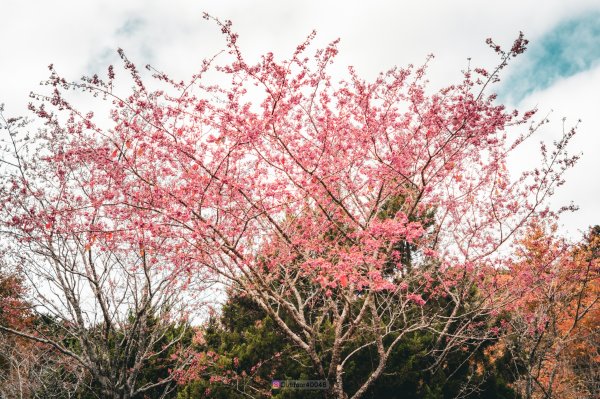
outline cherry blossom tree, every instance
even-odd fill
[[[122,200],[114,196],[112,202],[98,197],[90,168],[76,152],[65,153],[65,147],[73,143],[68,135],[61,137],[43,129],[31,147],[27,136],[18,136],[15,129],[28,129],[23,119],[2,119],[6,143],[11,151],[5,152],[3,159],[5,169],[0,190],[2,235],[2,264],[6,269],[21,270],[29,295],[22,297],[28,304],[24,314],[36,319],[29,323],[15,323],[10,320],[0,320],[0,332],[38,343],[29,357],[13,354],[10,360],[32,364],[37,352],[53,350],[60,358],[60,364],[48,365],[64,376],[53,384],[68,383],[74,379],[95,389],[100,397],[129,398],[150,394],[154,397],[162,397],[174,389],[173,375],[167,373],[152,381],[145,381],[144,374],[147,367],[163,362],[163,367],[175,370],[185,365],[185,358],[175,355],[189,344],[190,331],[189,316],[198,302],[198,294],[185,295],[183,286],[199,288],[200,284],[180,275],[164,256],[153,249],[169,241],[168,237],[149,237],[143,227],[144,221],[141,213],[138,219],[107,218],[104,209],[118,206]]]
[[[552,217],[546,201],[576,159],[565,152],[574,130],[567,130],[551,149],[541,146],[541,166],[514,179],[509,176],[506,159],[547,120],[533,121],[534,112],[508,111],[488,92],[510,60],[525,50],[527,42],[521,34],[508,51],[488,40],[500,61],[494,69],[467,68],[461,81],[434,92],[426,86],[427,63],[420,67],[392,68],[368,83],[351,67],[346,78],[336,83],[327,71],[338,51],[336,41],[308,57],[313,32],[287,60],[279,61],[270,52],[255,63],[245,60],[230,22],[216,21],[227,39],[227,52],[206,61],[190,80],[180,82],[150,67],[158,88],[150,89],[142,72],[119,51],[134,88],[127,93],[117,88],[115,67],[109,67],[107,79],[95,75],[76,82],[67,81],[50,65],[49,94],[36,94],[30,108],[46,125],[34,139],[39,151],[34,163],[23,154],[3,193],[5,226],[20,231],[21,257],[36,270],[53,270],[48,278],[59,285],[76,326],[98,324],[99,334],[112,323],[111,315],[124,303],[135,311],[177,308],[176,295],[201,276],[203,281],[216,280],[259,305],[309,358],[316,377],[329,380],[331,398],[361,398],[386,369],[390,355],[402,338],[414,331],[429,331],[437,337],[430,350],[438,360],[431,368],[439,367],[450,352],[497,336],[492,320],[512,298],[504,293],[498,271],[509,261],[500,249],[521,233],[528,220],[537,215]],[[354,356],[366,349],[375,348],[374,366],[362,381],[344,381],[344,370]],[[111,110],[105,119],[77,107],[73,90],[106,99]],[[77,299],[84,281],[96,305],[84,313]],[[85,349],[91,360],[96,351]],[[509,135],[508,128],[523,132]]]

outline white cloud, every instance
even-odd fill
[[[541,115],[551,111],[551,123],[545,128],[543,133],[550,139],[557,139],[562,131],[562,117],[566,118],[565,126],[569,128],[577,123],[578,119],[582,120],[577,133],[573,140],[570,152],[574,154],[580,152],[584,154],[576,167],[568,173],[566,184],[558,189],[552,203],[557,207],[567,204],[572,201],[581,208],[577,212],[564,215],[561,220],[564,225],[564,229],[574,236],[578,230],[585,230],[589,225],[600,224],[600,157],[598,153],[600,149],[600,93],[598,89],[600,85],[600,65],[593,69],[559,81],[545,90],[535,93],[524,99],[522,103],[525,108],[539,107]]]

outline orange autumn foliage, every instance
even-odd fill
[[[600,358],[599,354],[600,342],[598,331],[600,319],[600,289],[599,270],[600,227],[592,228],[583,243],[571,245],[555,236],[556,228],[537,224],[532,226],[527,237],[520,242],[517,261],[513,264],[509,273],[510,286],[516,298],[510,310],[509,333],[501,345],[507,349],[520,370],[520,376],[514,384],[515,389],[525,398],[591,398],[598,390]]]

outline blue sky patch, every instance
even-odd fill
[[[499,95],[504,99],[509,99],[517,103],[533,92],[545,89],[555,83],[558,79],[566,78],[589,69],[600,63],[600,13],[595,12],[562,22],[536,40],[532,40],[522,60],[514,66],[499,90]]]
[[[117,29],[116,34],[122,36],[129,37],[133,35],[139,31],[144,25],[144,21],[140,18],[134,17],[135,18],[130,18],[126,20],[124,24]]]

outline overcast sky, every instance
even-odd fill
[[[47,64],[52,63],[65,76],[75,79],[84,74],[104,74],[108,65],[117,62],[116,48],[122,47],[130,59],[140,65],[150,64],[182,80],[197,70],[202,59],[211,56],[224,46],[223,39],[215,25],[202,19],[203,10],[221,19],[231,19],[240,36],[239,43],[249,60],[269,50],[283,58],[289,55],[313,28],[318,32],[317,45],[323,45],[337,38],[341,39],[338,66],[354,65],[361,75],[368,78],[394,65],[420,64],[430,52],[436,56],[428,74],[433,86],[442,85],[458,77],[470,57],[472,65],[492,67],[496,59],[484,42],[489,37],[508,47],[521,30],[530,41],[530,49],[509,68],[498,90],[502,99],[511,107],[522,109],[537,106],[543,114],[551,111],[551,123],[540,136],[551,139],[559,134],[564,116],[569,126],[583,119],[571,151],[585,154],[553,201],[555,207],[573,201],[581,207],[579,212],[562,217],[563,229],[572,235],[592,224],[600,224],[600,58],[600,4],[599,0],[493,1],[471,0],[365,1],[203,0],[104,0],[66,1],[0,0],[0,36],[3,42],[0,57],[0,102],[5,102],[8,116],[23,114],[29,91],[38,89],[37,83],[48,76]],[[534,149],[528,148],[512,160],[515,171],[537,155]]]

